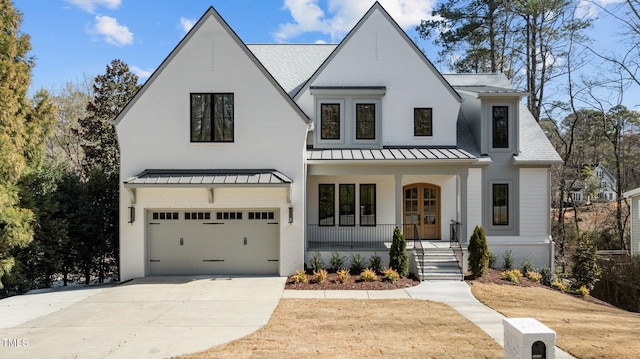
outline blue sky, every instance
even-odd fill
[[[373,0],[51,0],[44,1],[14,0],[14,6],[23,13],[22,32],[31,35],[32,55],[36,57],[36,66],[33,72],[31,92],[42,87],[49,90],[61,89],[67,81],[80,82],[105,72],[106,65],[117,58],[127,63],[143,82],[160,64],[191,27],[211,5],[217,10],[245,43],[261,43],[290,42],[294,43],[339,42],[375,1]],[[421,19],[427,19],[438,0],[380,0],[381,3],[413,40],[418,38],[414,29]],[[597,21],[591,33],[596,39],[596,46],[610,47],[617,28],[605,19]],[[418,40],[418,46],[426,51],[428,57],[435,60],[437,50],[429,42]],[[593,0],[605,6],[613,6],[623,0]],[[640,98],[628,103],[631,108],[640,103]],[[594,5],[587,9],[598,15]]]

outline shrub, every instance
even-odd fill
[[[488,254],[488,264],[489,268],[496,268],[498,258],[497,257],[494,253],[490,252]]]
[[[346,257],[342,256],[337,252],[333,252],[330,258],[329,266],[330,268],[329,269],[333,272],[337,272],[342,268],[344,267],[344,264],[346,260]]]
[[[325,282],[327,278],[328,274],[327,270],[322,268],[323,269],[321,269],[317,271],[313,271],[313,275],[314,273],[316,283],[321,284]]]
[[[526,276],[530,281],[538,283],[541,281],[542,277],[542,276],[540,273],[532,271],[528,271],[527,273],[526,271]]]
[[[319,270],[324,268],[326,266],[325,265],[322,259],[320,252],[314,252],[311,258],[310,259],[310,263],[311,267],[314,272],[319,271]]]
[[[348,269],[344,268],[337,271],[337,280],[339,283],[344,284],[350,277],[350,273]]]
[[[596,253],[596,249],[588,235],[584,234],[581,239],[575,252],[572,258],[574,263],[572,269],[572,275],[575,281],[575,287],[579,287],[584,286],[591,290],[593,289],[595,284],[600,278],[601,270],[597,263]]]
[[[576,290],[576,293],[580,294],[583,298],[585,298],[589,297],[590,293],[590,291],[587,287],[583,285],[584,286],[582,286]]]
[[[399,273],[395,270],[390,268],[386,268],[382,270],[382,274],[384,275],[385,280],[392,282],[393,282],[397,281],[400,277]]]
[[[482,227],[476,226],[469,242],[468,249],[469,254],[468,257],[469,267],[474,277],[482,277],[486,272],[489,262],[489,253],[483,228]]]
[[[501,277],[510,281],[514,283],[519,283],[519,280],[522,276],[522,272],[518,269],[513,269],[511,270],[507,270],[501,273]]]
[[[567,289],[567,287],[563,282],[558,279],[556,279],[551,283],[551,287],[560,291],[564,293]]]
[[[360,277],[363,281],[370,282],[376,281],[379,279],[378,278],[375,272],[372,270],[368,268],[361,272]]]
[[[408,257],[406,251],[406,240],[404,236],[397,226],[394,231],[393,238],[389,254],[390,258],[389,266],[397,271],[401,275],[406,277],[408,274]]]
[[[545,266],[540,270],[541,278],[541,282],[542,284],[550,287],[553,279],[553,274],[550,268]]]
[[[382,257],[381,257],[377,255],[373,255],[369,260],[369,268],[370,268],[377,273],[378,273],[382,270],[383,266],[382,261]]]
[[[365,267],[364,262],[364,258],[358,253],[356,254],[351,254],[351,267],[350,265],[351,274],[355,275],[361,273]]]
[[[503,255],[504,262],[503,264],[503,268],[508,271],[514,269],[513,258],[511,250],[506,250],[504,254]]]
[[[536,270],[535,265],[532,258],[530,256],[526,256],[522,261],[521,265],[522,267],[522,271],[525,275],[529,272],[535,272]]]
[[[292,277],[292,279],[295,284],[302,283],[308,283],[308,278],[305,271],[303,270],[297,270],[295,274]]]

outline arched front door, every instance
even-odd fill
[[[420,239],[440,239],[440,187],[432,184],[411,184],[403,187],[403,202],[404,234],[407,239],[417,239],[416,228],[419,232]]]

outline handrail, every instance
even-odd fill
[[[416,252],[416,254],[419,250],[421,255],[423,259],[425,255],[425,250],[422,245],[419,229],[417,224],[413,224],[414,234],[414,249]],[[420,272],[420,278],[424,278],[424,265],[421,265]]]
[[[459,234],[461,223],[455,220],[451,220],[450,227],[450,247],[453,251],[457,261],[461,274],[461,280],[464,280],[464,273],[463,268],[464,262],[464,253],[460,241]]]

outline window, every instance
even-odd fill
[[[335,184],[319,184],[319,226],[335,226]]]
[[[322,103],[321,106],[321,139],[326,140],[340,140],[340,104],[336,103]]]
[[[375,114],[375,104],[371,103],[357,103],[356,106],[356,139],[359,140],[375,139],[375,127],[376,123]]]
[[[234,95],[226,93],[219,94],[205,93],[193,93],[191,96],[191,142],[234,142]]]
[[[269,211],[271,212],[249,212],[248,217],[249,220],[274,220],[275,218],[275,212]]]
[[[509,187],[508,184],[493,184],[493,225],[509,225],[508,207],[509,197],[508,191]]]
[[[187,220],[207,220],[211,219],[211,213],[209,212],[185,212],[184,215],[184,219]]]
[[[414,136],[432,136],[432,108],[414,108]]]
[[[509,133],[508,128],[508,106],[493,106],[492,110],[493,132],[493,148],[509,148],[509,142],[508,137]]]
[[[242,212],[217,212],[216,215],[216,219],[219,220],[242,220]]]
[[[355,184],[339,184],[339,226],[355,226]]]
[[[376,226],[376,184],[360,184],[360,226]]]
[[[179,216],[178,212],[153,212],[152,215],[153,220],[178,220]]]

